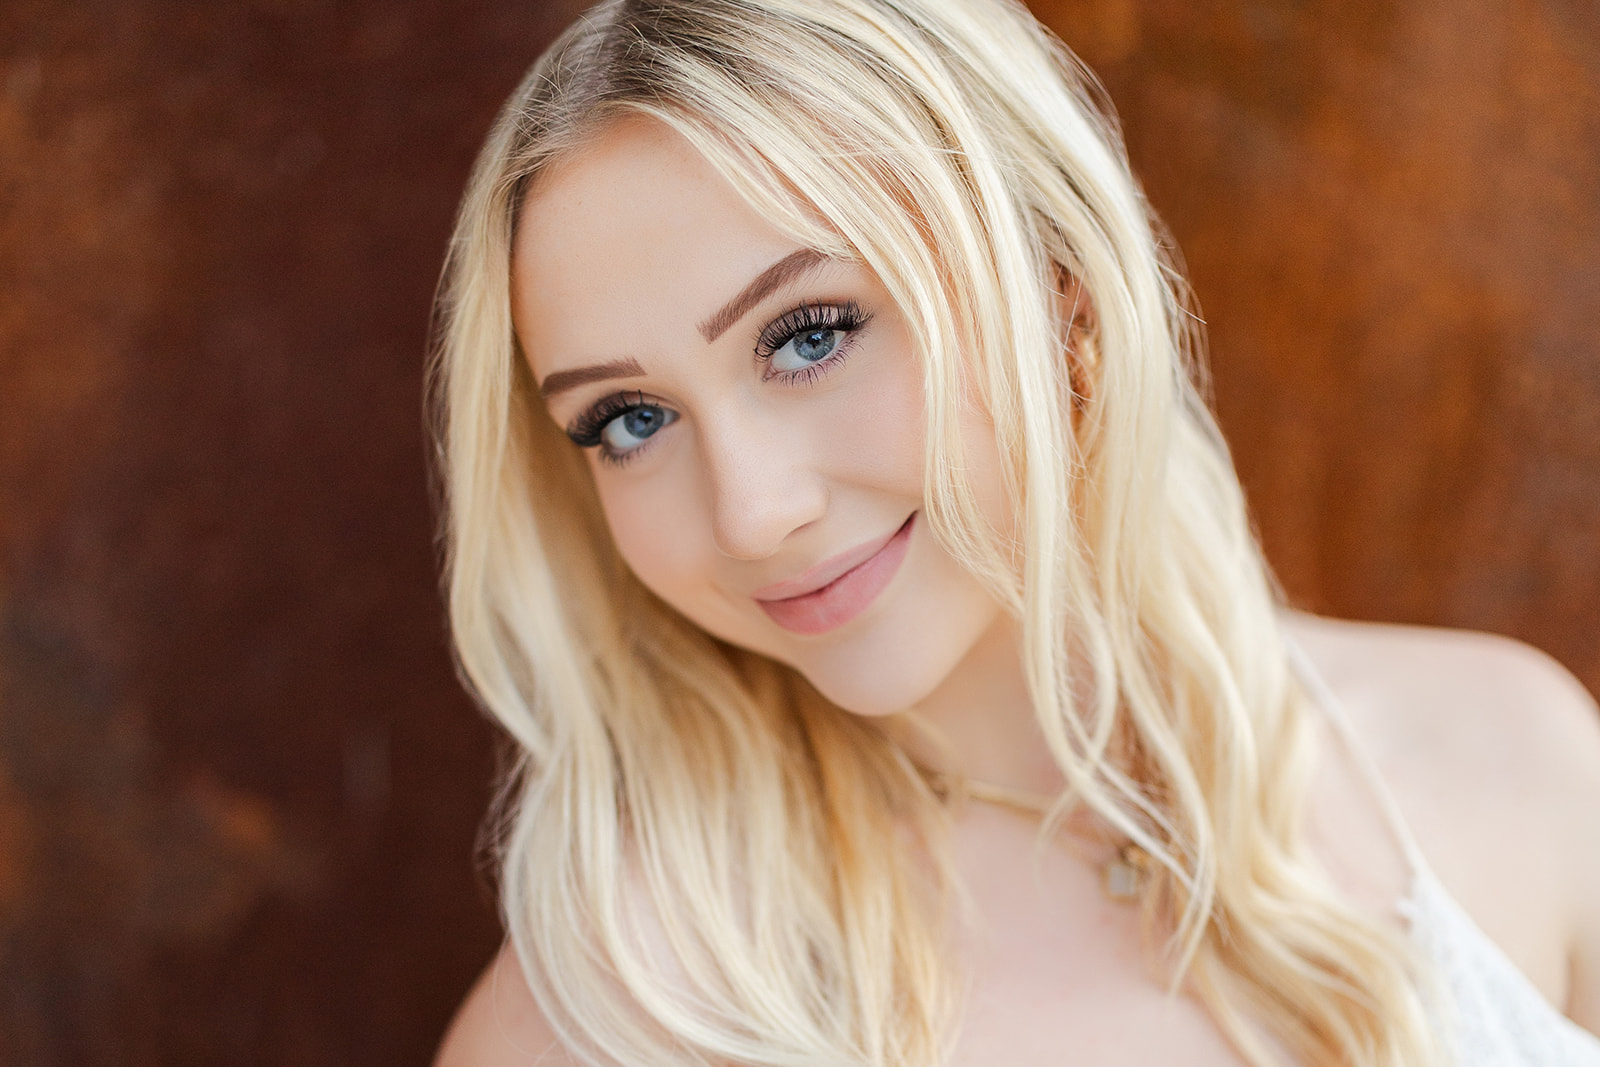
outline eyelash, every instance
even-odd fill
[[[613,394],[605,397],[577,416],[566,430],[568,436],[576,445],[586,448],[602,445],[602,431],[614,419],[636,408],[649,405],[653,402],[640,390]]]
[[[834,350],[816,363],[790,371],[771,374],[766,379],[800,385],[811,384],[843,362],[853,345],[854,335],[870,321],[871,315],[864,312],[856,302],[847,300],[836,304],[802,304],[774,320],[760,332],[755,349],[756,358],[765,363],[786,344],[801,334],[818,330],[837,330],[845,334]],[[581,448],[599,448],[598,458],[603,462],[620,467],[651,447],[648,442],[624,452],[614,452],[605,447],[602,432],[612,420],[638,407],[662,405],[638,390],[612,394],[601,399],[576,417],[566,430],[567,436]]]
[[[803,304],[784,314],[764,328],[758,338],[755,353],[758,359],[766,362],[787,343],[803,333],[819,330],[837,330],[845,334],[836,348],[821,360],[802,368],[771,375],[769,380],[778,379],[797,384],[810,384],[836,367],[852,347],[853,335],[867,324],[870,318],[855,301],[845,301],[835,305],[819,304]]]

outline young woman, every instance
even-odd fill
[[[498,838],[509,943],[469,997],[440,1056],[448,1066],[513,1064],[1600,1064],[1600,949],[1600,719],[1579,686],[1536,652],[1492,637],[1320,621],[1284,610],[1256,549],[1228,456],[1193,381],[1200,338],[1109,121],[1092,105],[1089,79],[1021,7],[1002,0],[629,0],[599,5],[540,60],[500,116],[466,194],[442,289],[438,383],[451,619],[464,677],[520,749]]]

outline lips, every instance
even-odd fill
[[[786,630],[803,635],[819,634],[842,625],[858,615],[870,605],[893,577],[904,557],[916,515],[915,511],[893,534],[859,546],[822,562],[797,577],[758,589],[752,596],[773,621]]]

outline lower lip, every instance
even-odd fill
[[[863,612],[877,597],[894,576],[905,555],[916,514],[914,513],[875,555],[815,592],[782,600],[757,602],[779,626],[792,632],[805,635],[820,634],[841,626]]]

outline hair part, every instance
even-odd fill
[[[1303,1062],[1422,1065],[1434,1055],[1406,942],[1343,902],[1311,859],[1300,830],[1309,771],[1302,702],[1281,650],[1277,598],[1249,526],[1237,478],[1201,392],[1199,325],[1090,74],[1012,0],[613,0],[596,7],[547,50],[503,109],[477,163],[458,218],[439,300],[441,338],[434,375],[451,627],[465,681],[520,748],[499,847],[506,925],[539,1003],[573,1051],[593,1063],[932,1066],[947,1053],[959,1007],[943,935],[950,874],[939,801],[880,730],[827,704],[794,670],[709,637],[646,592],[614,552],[585,466],[543,412],[510,325],[510,259],[518,207],[541,173],[626,115],[650,116],[686,137],[763,215],[806,245],[874,270],[905,315],[926,374],[928,517],[933,532],[1021,624],[1027,678],[1043,733],[1070,786],[1056,814],[1086,804],[1157,859],[1146,911],[1166,932],[1172,985],[1188,982],[1251,1064],[1274,1063],[1273,1043]],[[962,471],[961,411],[977,404],[991,417],[1015,514],[1014,537],[989,526]],[[1074,331],[1065,279],[1092,295],[1093,321]]]

